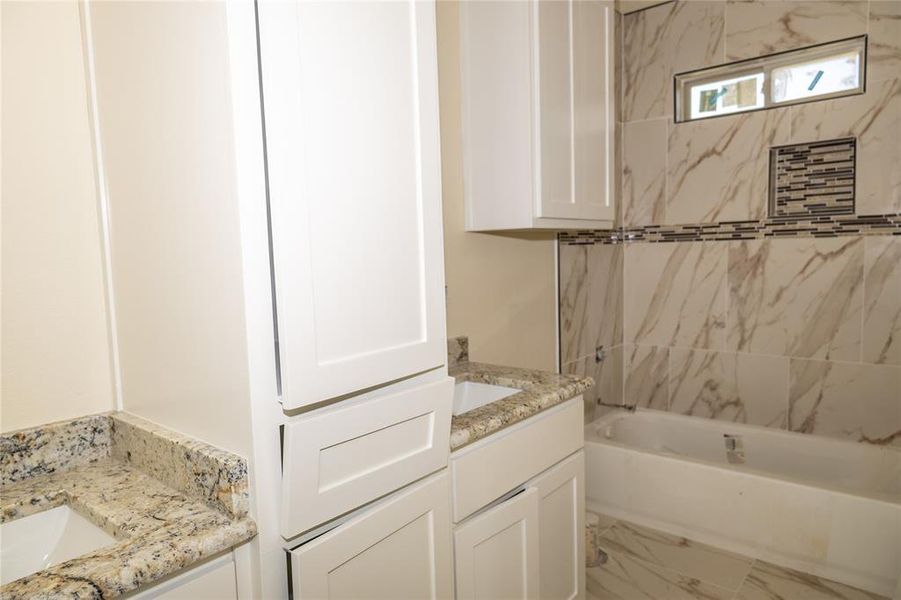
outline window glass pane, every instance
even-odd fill
[[[772,72],[772,101],[777,103],[856,89],[860,84],[860,53],[854,51],[817,60],[774,68]]]
[[[764,107],[765,99],[763,91],[764,73],[760,72],[738,77],[691,86],[691,118],[695,119]]]

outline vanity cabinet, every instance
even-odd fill
[[[557,600],[583,598],[585,593],[584,504],[585,468],[582,433],[583,422],[581,397],[577,397],[452,454],[450,462],[453,487],[455,572],[458,600],[490,600],[498,598]],[[474,507],[474,498],[481,499],[482,504]],[[515,473],[512,485],[508,473]]]
[[[142,589],[128,596],[132,600],[238,600],[235,563],[232,551],[206,561],[206,562]]]
[[[613,41],[614,8],[612,0],[531,0],[520,2],[462,2],[460,8],[463,135],[463,159],[466,226],[469,231],[600,228],[611,226],[614,216],[614,68]]]

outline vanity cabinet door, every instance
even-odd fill
[[[448,478],[445,471],[399,492],[345,523],[290,552],[293,597],[322,600],[417,599],[449,599],[453,597],[452,548],[451,540]]]
[[[585,597],[584,498],[585,465],[584,452],[580,451],[538,476],[528,484],[537,489],[539,509],[540,550],[539,554],[540,596],[541,600],[560,600],[581,598]]]
[[[262,0],[259,4],[260,44],[279,358],[284,408],[293,409],[332,399],[442,366],[446,357],[435,14],[434,2],[413,0],[393,2],[291,2]]]
[[[464,523],[454,532],[455,570],[458,600],[539,599],[539,491],[532,486],[524,491]]]

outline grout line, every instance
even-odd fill
[[[731,600],[737,600],[742,589],[748,578],[756,565],[757,561],[757,558],[752,558],[748,571],[742,579],[731,598]]]

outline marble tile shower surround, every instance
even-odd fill
[[[723,2],[676,1],[623,16],[622,109],[620,114],[622,199],[619,213],[626,227],[757,220],[767,217],[767,151],[771,145],[812,142],[852,136],[858,140],[857,214],[887,214],[901,212],[901,58],[901,0],[846,1],[734,0]],[[867,90],[864,95],[678,124],[672,121],[672,73],[853,36],[870,31]],[[691,23],[686,23],[687,14],[695,15]]]
[[[560,234],[561,354],[563,372],[590,375],[597,381],[594,397],[687,414],[899,446],[901,387],[896,383],[901,367],[901,71],[901,1],[737,0],[688,2],[679,0],[622,16],[621,63],[618,74],[621,177],[616,229]],[[689,123],[672,122],[672,77],[674,73],[853,36],[868,33],[867,92],[862,95]],[[772,218],[768,214],[768,155],[770,146],[854,137],[857,144],[856,215]],[[610,344],[605,362],[594,361],[592,344]],[[803,385],[817,372],[823,377],[820,386]],[[586,394],[586,417],[599,415]],[[621,337],[596,333],[621,330]]]
[[[211,507],[239,519],[248,514],[248,495],[247,464],[243,458],[182,435],[130,414],[118,412],[90,416],[7,433],[0,435],[0,484],[5,486],[43,475],[64,473],[75,468],[97,464],[109,458],[136,468],[188,496],[201,499]]]
[[[576,252],[601,254],[618,248],[623,255],[622,269],[605,289],[605,270],[590,271],[581,285],[601,290],[622,289],[624,316],[623,343],[610,349],[604,363],[597,364],[590,355],[563,364],[564,373],[591,375],[599,383],[595,391],[605,402],[630,404],[697,416],[787,429],[901,447],[901,370],[896,343],[901,333],[901,236],[851,236],[834,238],[802,238],[707,242],[603,244],[560,247],[560,261],[568,261]],[[561,318],[576,323],[601,317],[606,293],[579,305],[566,304],[561,293]],[[821,387],[807,385],[813,366],[819,365]],[[576,288],[563,279],[560,290]],[[593,417],[592,406],[586,406],[586,416]]]

